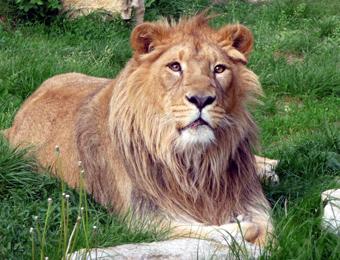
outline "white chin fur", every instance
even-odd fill
[[[202,145],[204,146],[213,143],[215,140],[215,136],[212,130],[207,126],[202,125],[196,128],[189,128],[181,131],[181,133],[176,142],[177,143],[177,147],[184,149],[188,148],[188,146],[198,145]]]

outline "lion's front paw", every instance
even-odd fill
[[[263,182],[267,184],[276,185],[279,183],[279,176],[276,174],[275,169],[276,168],[269,164],[267,165],[265,165],[264,171],[262,179]]]
[[[260,247],[264,247],[266,244],[268,240],[268,234],[267,232],[263,232],[259,227],[256,237],[254,237],[250,240],[247,240],[247,241]]]
[[[209,237],[214,240],[220,243],[229,245],[234,242],[240,242],[244,241],[251,242],[256,240],[259,235],[259,228],[257,224],[250,222],[239,222],[237,223],[229,223],[221,226],[215,227],[214,231],[209,234]]]
[[[257,165],[257,173],[262,182],[265,183],[273,185],[277,185],[279,182],[279,177],[276,173],[275,170],[279,162],[280,161],[257,156],[255,156]]]
[[[259,222],[258,224],[257,222],[258,232],[258,233],[256,237],[253,237],[253,239],[248,241],[249,242],[256,245],[260,247],[264,247],[265,246],[269,243],[275,243],[275,238],[273,234],[273,228],[270,222]]]

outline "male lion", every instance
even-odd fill
[[[72,187],[76,187],[80,180],[78,161],[82,162],[85,173],[86,190],[101,204],[111,207],[120,214],[131,210],[139,215],[162,219],[163,224],[170,224],[173,235],[182,236],[189,233],[193,236],[203,236],[221,241],[226,233],[237,234],[241,230],[246,240],[263,246],[272,230],[268,204],[257,176],[255,159],[251,150],[256,141],[256,126],[246,106],[262,92],[257,76],[246,67],[248,54],[252,51],[253,39],[250,30],[241,25],[227,25],[217,30],[210,27],[204,14],[189,19],[183,19],[176,24],[163,21],[152,23],[143,23],[134,29],[131,36],[131,44],[134,51],[133,56],[115,80],[88,76],[76,73],[71,73],[55,76],[44,82],[24,104],[17,114],[12,127],[6,131],[6,136],[13,146],[34,144],[36,157],[43,166],[51,165],[55,159],[54,148],[57,144],[60,148],[61,168],[56,173]]]

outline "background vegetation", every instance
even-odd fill
[[[326,189],[339,187],[340,161],[339,109],[340,105],[340,8],[337,1],[329,0],[318,1],[310,0],[275,0],[262,4],[254,5],[238,0],[231,0],[226,3],[212,6],[212,12],[220,14],[211,24],[216,27],[232,22],[240,22],[250,27],[255,34],[256,44],[249,65],[260,77],[266,95],[263,99],[263,104],[253,112],[261,130],[261,154],[281,161],[277,171],[281,180],[278,186],[265,188],[267,196],[272,204],[278,244],[269,248],[262,258],[285,259],[340,259],[340,239],[320,229],[321,209],[320,193]],[[111,246],[123,243],[151,241],[163,238],[165,234],[151,226],[141,223],[128,227],[129,218],[123,219],[110,215],[83,194],[69,189],[59,181],[45,175],[37,175],[34,159],[24,158],[24,151],[10,149],[5,141],[0,140],[0,259],[25,259],[39,256],[42,252],[51,259],[60,259],[65,251],[65,247],[78,215],[82,215],[81,224],[71,244],[73,249],[96,246]],[[46,21],[45,14],[32,17],[30,12],[25,15],[18,13],[14,2],[0,0],[0,129],[9,127],[16,112],[24,100],[46,79],[56,74],[74,71],[102,77],[114,77],[130,57],[129,37],[134,24],[115,18],[103,20],[99,14],[68,21],[64,16],[54,16]],[[176,1],[155,0],[147,1],[146,20],[155,20],[162,16],[171,16],[177,18],[183,15],[191,15],[211,5],[209,0],[186,0]],[[52,203],[48,204],[47,198],[52,198]],[[86,207],[82,214],[81,207]]]

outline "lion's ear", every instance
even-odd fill
[[[134,29],[131,35],[131,45],[134,50],[137,54],[143,54],[151,52],[157,43],[158,42],[163,38],[165,34],[164,29],[162,26],[155,24],[146,22],[139,25]]]
[[[247,64],[247,58],[249,54],[252,50],[254,41],[253,36],[250,30],[246,27],[242,25],[238,24],[231,24],[233,25],[228,25],[222,28],[218,32],[219,36],[219,40],[218,42],[221,47],[226,50],[228,55],[233,59],[240,61]]]

